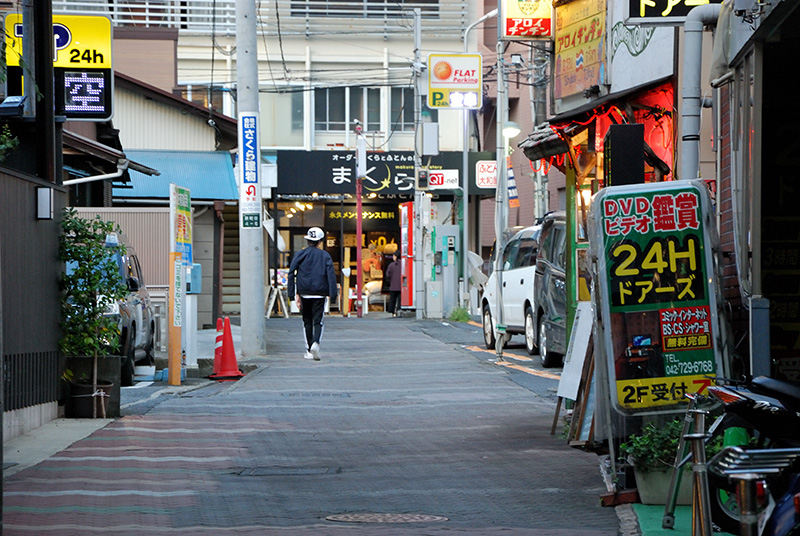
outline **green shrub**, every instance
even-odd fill
[[[455,322],[468,322],[471,318],[467,309],[463,307],[454,307],[450,312],[448,319]]]

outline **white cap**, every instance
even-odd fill
[[[320,241],[324,239],[324,234],[323,230],[318,227],[311,227],[305,236],[305,239],[313,241]]]

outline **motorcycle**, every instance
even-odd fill
[[[756,451],[768,449],[791,449],[800,448],[800,385],[767,377],[760,376],[742,381],[731,381],[724,385],[710,386],[708,390],[711,397],[721,403],[725,414],[709,431],[714,435],[725,435],[725,445],[735,445]],[[800,498],[796,507],[794,496],[800,492],[800,467],[793,461],[791,466],[785,466],[779,471],[770,471],[758,482],[761,498],[763,535],[783,536],[800,535],[800,513]],[[736,499],[736,483],[731,479],[713,475],[713,470],[709,475],[709,487],[711,520],[724,531],[739,535],[740,521],[740,509]]]

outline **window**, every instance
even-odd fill
[[[380,90],[376,88],[330,88],[315,90],[315,129],[323,131],[345,131],[354,127],[354,119],[360,121],[363,126],[365,132],[380,130]],[[349,110],[344,104],[349,102]]]
[[[392,131],[414,131],[414,90],[410,87],[406,88],[393,88],[391,94],[391,113]],[[426,104],[422,106],[423,116],[427,115],[433,123],[438,120],[438,110],[428,108]]]
[[[396,18],[407,16],[407,11],[413,8],[420,8],[424,17],[438,17],[439,7],[439,0],[354,0],[346,1],[316,0],[293,0],[291,6],[291,16],[296,17],[328,17],[351,18]]]
[[[302,147],[304,130],[304,95],[302,88],[287,86],[285,92],[265,91],[259,92],[261,146]]]
[[[538,253],[538,244],[536,240],[530,238],[526,239],[522,239],[518,255],[514,266],[515,268],[520,267],[535,266]]]
[[[221,111],[223,106],[223,92],[228,90],[220,86],[215,86],[211,87],[207,85],[187,85],[180,89],[180,96],[185,99],[206,108],[210,108],[215,111]]]
[[[520,246],[520,240],[514,240],[507,245],[504,251],[503,258],[503,270],[508,270],[515,267],[515,263]]]

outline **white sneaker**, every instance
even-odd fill
[[[314,359],[314,355],[308,350],[307,349],[303,357],[306,359]]]
[[[320,347],[319,343],[315,342],[314,342],[311,347],[310,352],[312,355],[313,359],[319,361],[320,359]]]

